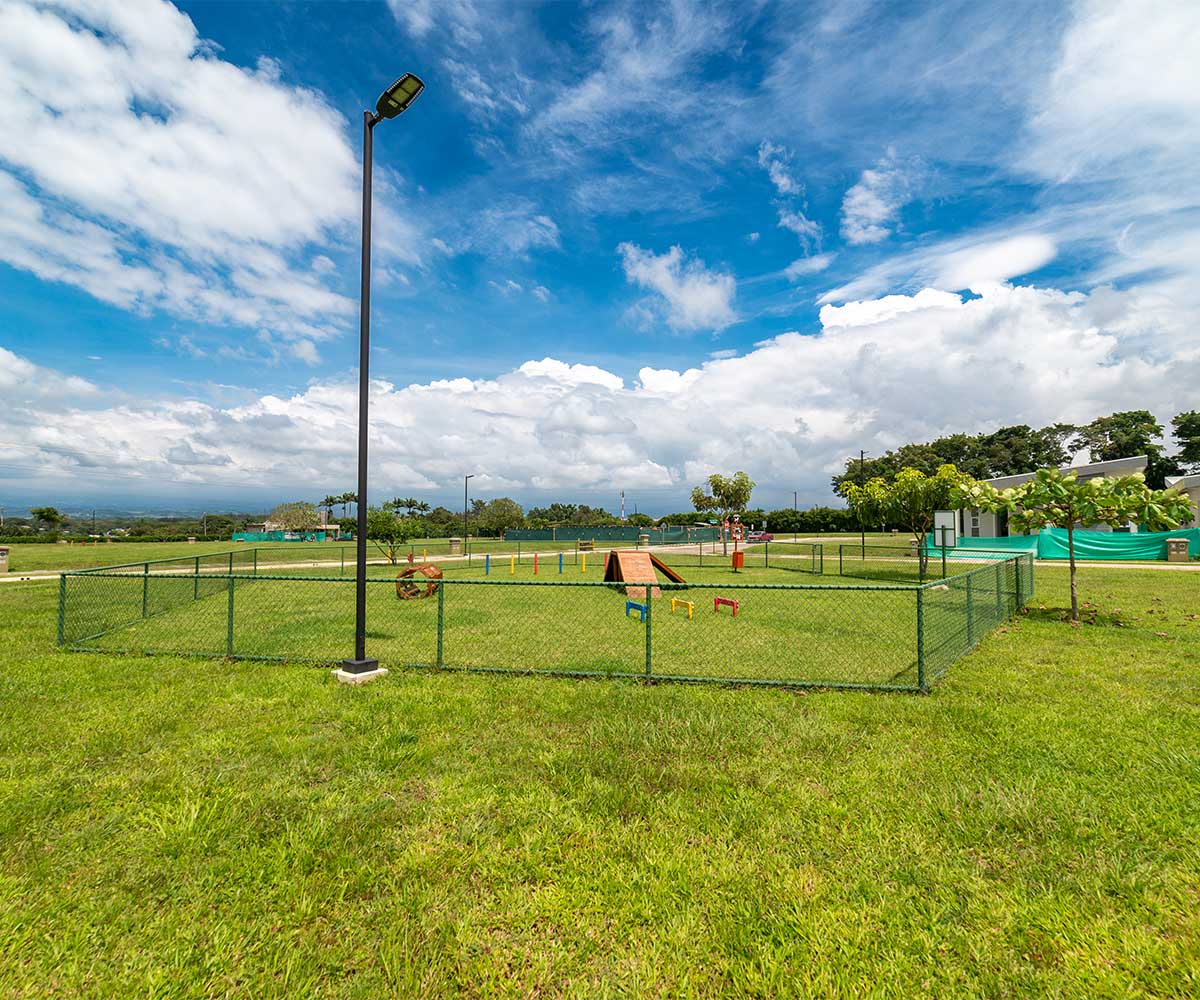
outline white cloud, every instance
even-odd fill
[[[760,166],[767,170],[769,177],[777,192],[781,195],[786,196],[803,194],[803,185],[791,175],[791,152],[784,147],[777,146],[765,140],[759,146],[757,155]]]
[[[866,270],[847,283],[822,294],[817,301],[824,304],[869,297],[889,289],[929,286],[954,291],[966,288],[975,291],[1035,271],[1054,259],[1058,249],[1055,241],[1042,232],[1012,232],[999,229],[968,234],[937,243],[888,259]]]
[[[749,243],[754,243],[758,241],[760,237],[760,232],[751,232],[747,234],[746,238]]]
[[[658,255],[626,241],[618,246],[627,280],[638,286],[655,292],[662,297],[661,314],[668,325],[677,330],[722,329],[736,321],[737,317],[732,305],[737,283],[732,275],[708,270],[700,260],[685,262],[683,251],[679,246],[673,246],[664,254]]]
[[[994,285],[973,300],[934,290],[822,309],[820,330],[782,334],[737,357],[715,359],[685,370],[642,368],[634,385],[603,368],[544,358],[492,378],[459,378],[403,387],[377,381],[372,388],[372,445],[377,489],[453,490],[464,468],[478,469],[487,490],[514,493],[547,488],[563,493],[609,489],[614,482],[683,499],[688,488],[713,469],[745,468],[761,485],[759,497],[798,489],[811,501],[826,498],[828,478],[846,455],[963,430],[984,430],[1004,424],[1081,421],[1119,409],[1150,406],[1161,420],[1196,405],[1195,387],[1200,381],[1200,335],[1193,329],[1163,331],[1152,303],[1140,291],[1080,293]],[[330,488],[352,476],[356,386],[349,382],[318,380],[289,397],[267,396],[235,406],[115,396],[82,381],[40,368],[9,352],[0,352],[0,439],[12,444],[6,461],[77,482],[109,472],[198,482],[274,482],[281,492]],[[696,433],[720,413],[722,433]]]
[[[778,226],[792,232],[799,237],[801,244],[807,247],[820,243],[822,232],[821,226],[816,222],[806,217],[802,210],[780,207],[778,214],[779,219]]]
[[[551,297],[551,293],[546,286],[538,285],[532,289],[531,294],[532,294],[543,303],[548,302]]]
[[[881,242],[889,236],[900,208],[908,198],[911,181],[911,169],[898,163],[893,151],[889,150],[887,155],[872,168],[863,171],[858,182],[847,191],[843,199],[841,231],[847,242],[857,245]]]
[[[794,281],[803,276],[819,273],[827,269],[836,257],[837,253],[822,253],[811,256],[797,259],[784,269],[784,274],[789,280]]]
[[[318,94],[283,82],[278,65],[263,59],[252,71],[222,60],[201,40],[189,18],[160,0],[139,0],[109,5],[64,0],[50,8],[19,2],[0,5],[0,195],[5,207],[0,234],[0,258],[49,280],[70,283],[111,304],[139,310],[160,309],[194,319],[277,328],[283,336],[331,336],[353,315],[353,303],[323,286],[321,268],[283,279],[290,257],[315,241],[327,242],[353,221],[356,204],[356,159],[344,135],[345,122]]]

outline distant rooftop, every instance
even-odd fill
[[[1147,455],[1137,456],[1104,461],[1096,463],[1061,467],[1060,471],[1065,474],[1074,471],[1080,480],[1103,477],[1129,475],[1139,472],[1144,472],[1148,463]],[[1033,479],[1036,473],[1032,472],[995,478],[984,481],[999,489],[1004,489],[1020,485]]]

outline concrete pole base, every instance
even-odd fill
[[[389,672],[387,668],[378,667],[374,669],[361,672],[352,672],[339,667],[331,671],[339,683],[355,686],[360,686],[381,677],[386,676]]]

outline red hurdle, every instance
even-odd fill
[[[735,600],[718,597],[714,597],[714,613],[718,612],[721,605],[732,607],[733,617],[736,618],[739,610],[739,602]]]

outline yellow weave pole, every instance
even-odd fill
[[[586,573],[587,565],[587,552],[582,552],[584,553],[580,553],[581,561],[581,572]]]
[[[510,575],[515,575],[515,555],[510,555]]]
[[[427,549],[423,547],[423,561],[428,561]]]

